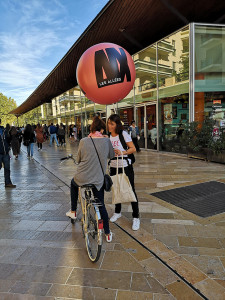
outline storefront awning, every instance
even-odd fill
[[[57,65],[36,89],[21,105],[11,112],[18,116],[23,114],[35,108],[44,103],[50,103],[53,98],[74,87],[77,85],[76,76],[76,67],[80,57],[87,49],[95,44],[102,42],[110,42],[118,44],[125,48],[131,55],[191,22],[217,23],[225,21],[225,17],[223,14],[225,10],[225,0],[157,0],[110,0],[83,33]]]

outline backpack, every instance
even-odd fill
[[[119,134],[119,138],[122,145],[125,150],[129,149],[128,148],[128,147],[125,140],[123,135],[122,132],[122,130]],[[128,158],[131,160],[131,164],[134,164],[135,162],[135,157],[133,153],[132,154],[128,154]]]

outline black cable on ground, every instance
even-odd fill
[[[144,245],[144,244],[137,239],[128,232],[118,224],[114,222],[115,225],[128,235],[133,239],[140,245],[144,248],[154,256],[163,264],[169,269],[176,275],[192,289],[200,296],[204,299],[206,300],[210,300],[204,295],[196,288],[182,276],[175,270],[171,267],[155,253]]]

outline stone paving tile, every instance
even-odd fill
[[[171,295],[158,294],[154,294],[154,300],[175,300],[175,298]]]
[[[160,293],[167,294],[168,292],[159,282],[148,274],[137,273],[133,273],[132,279],[131,290],[136,291],[149,292],[156,293]]]
[[[50,203],[39,203],[37,204],[36,204],[32,207],[30,208],[33,210],[52,210],[54,211],[60,208],[61,205],[60,204]]]
[[[166,285],[171,283],[174,282],[179,279],[175,274],[158,260],[155,258],[151,258],[141,261],[141,265],[148,271],[150,275],[159,281],[159,283],[165,287]]]
[[[101,269],[108,270],[128,271],[133,272],[141,272],[145,273],[146,272],[144,268],[130,255],[126,255],[128,254],[128,252],[120,251],[115,251],[117,252],[111,251],[106,251],[103,262],[101,266]]]
[[[51,284],[41,283],[36,283],[21,281],[17,281],[9,291],[11,293],[28,294],[41,296],[45,296],[49,290],[52,285]]]
[[[36,230],[41,231],[63,231],[68,225],[68,221],[46,221]]]
[[[70,285],[89,286],[99,287],[103,288],[118,289],[129,290],[131,282],[132,274],[131,272],[123,272],[107,270],[103,270],[85,269],[74,268],[66,283],[66,284]]]
[[[190,262],[196,267],[212,278],[224,278],[225,280],[225,270],[219,258],[215,257],[207,256],[201,256],[203,257],[196,256],[192,257],[187,255],[183,255],[184,258]]]
[[[82,299],[89,300],[100,299],[115,300],[116,294],[116,290],[88,287],[77,286],[65,285],[58,285],[54,284],[50,290],[47,295],[57,297],[66,297],[74,299]]]
[[[158,235],[154,235],[155,239],[156,239],[162,242],[166,245],[171,248],[177,247],[178,245],[178,238],[177,236],[169,235],[171,236],[166,235],[162,235],[156,234]]]
[[[32,265],[39,265],[44,266],[48,265],[53,266],[68,266],[73,267],[92,268],[96,269],[100,266],[103,254],[98,262],[94,264],[89,260],[86,252],[84,252],[84,249],[80,249],[58,248],[43,247],[41,248],[28,248],[16,261],[17,264]],[[139,266],[140,270],[141,268],[138,264],[137,269]]]
[[[72,269],[71,267],[54,267],[46,265],[47,266],[36,266],[26,265],[6,264],[0,264],[0,279],[15,280],[19,281],[22,280],[28,282],[34,282],[53,283],[57,283],[62,284],[66,283],[66,282],[68,278],[71,273]]]
[[[204,238],[198,237],[200,238],[190,237],[181,236],[179,237],[178,238],[179,244],[180,246],[193,247],[198,247],[215,248],[222,248],[218,240],[219,239],[213,238]]]
[[[136,260],[141,261],[149,258],[152,257],[152,254],[135,241],[133,239],[133,241],[126,243],[124,243],[122,244],[125,251],[129,252]]]
[[[153,294],[149,292],[143,292],[125,291],[119,290],[117,294],[117,296],[116,300],[131,300],[129,299],[136,300],[153,300]],[[166,298],[164,299],[166,300]],[[167,299],[169,300],[169,298]]]
[[[178,257],[174,257],[169,259],[167,262],[171,268],[172,267],[175,270],[189,282],[192,284],[194,284],[203,280],[207,278],[207,276],[201,271],[193,265],[181,257],[180,256]]]
[[[32,221],[22,220],[11,228],[13,229],[11,230],[27,230],[25,229],[31,230],[35,230],[43,224],[43,222],[41,221]]]
[[[175,282],[166,286],[166,287],[171,294],[176,298],[174,299],[185,300],[202,300],[202,297],[200,296],[187,285],[181,281],[180,282],[176,281],[178,282]]]
[[[8,292],[13,285],[14,285],[16,281],[14,280],[4,280],[0,279],[0,293],[4,292]]]
[[[24,253],[27,248],[25,247],[6,246],[0,246],[0,263],[12,263],[16,261],[20,256],[23,252]]]
[[[182,237],[187,235],[185,228],[185,226],[183,225],[165,224],[154,224],[154,234],[169,235],[182,236]]]
[[[225,298],[225,288],[213,280],[211,279],[206,279],[206,280],[199,282],[195,284],[195,287],[201,291],[208,299],[213,300],[224,300]]]
[[[3,300],[57,300],[53,297],[49,297],[32,295],[24,294],[20,294],[4,293],[0,293],[0,299]],[[59,300],[67,300],[64,298],[62,299],[56,299]]]

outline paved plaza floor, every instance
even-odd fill
[[[27,160],[24,146],[18,160],[11,159],[11,170],[13,183],[17,184],[17,189],[5,190],[3,170],[0,174],[0,299],[25,300],[80,299],[121,300],[132,299],[141,300],[206,299],[225,300],[225,213],[206,218],[202,218],[153,196],[151,193],[213,180],[225,183],[225,166],[187,158],[186,156],[145,151],[136,154],[135,175],[136,188],[139,200],[141,223],[139,232],[133,232],[131,228],[132,220],[131,205],[122,205],[123,217],[115,224],[110,224],[113,234],[113,243],[107,244],[104,240],[103,251],[99,261],[95,264],[90,262],[87,255],[80,223],[71,224],[65,214],[70,209],[69,186],[76,167],[70,160],[60,164],[60,158],[70,153],[76,154],[78,143],[67,143],[66,147],[50,147],[45,143],[42,151],[38,152],[35,144],[34,160]],[[106,193],[107,208],[110,216],[113,212],[110,193]]]

